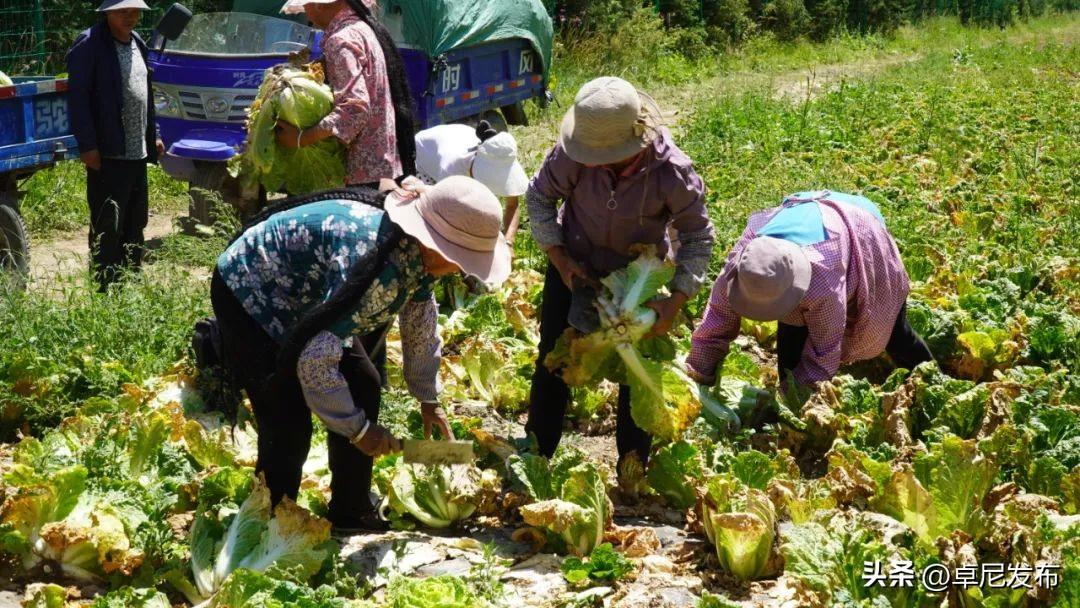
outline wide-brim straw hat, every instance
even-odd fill
[[[518,160],[518,150],[516,142],[512,135],[502,132],[481,143],[476,150],[471,172],[473,177],[488,187],[496,196],[503,197],[523,196],[526,192],[529,184],[528,176]]]
[[[390,219],[407,234],[417,239],[423,246],[436,251],[447,260],[461,268],[464,273],[474,276],[490,286],[498,286],[508,278],[511,268],[511,251],[502,233],[502,208],[497,198],[488,188],[475,179],[462,176],[451,176],[424,191],[416,199],[402,200],[395,196],[387,196],[385,207]]]
[[[287,0],[279,11],[284,14],[300,14],[305,12],[304,6],[308,4],[327,4],[335,2],[337,0]],[[374,6],[375,0],[363,0],[363,3],[370,9]]]
[[[96,10],[96,12],[107,12],[117,10],[128,9],[151,10],[144,0],[104,0],[100,6]]]
[[[585,84],[578,93],[574,104],[563,118],[560,134],[560,144],[568,156],[576,162],[587,165],[604,165],[620,162],[633,157],[649,146],[657,135],[663,122],[661,110],[650,97],[634,88],[629,82],[617,77],[601,77]]]
[[[728,286],[728,299],[733,310],[742,317],[758,321],[772,321],[781,319],[797,307],[807,292],[812,276],[811,264],[800,246],[790,241],[766,236],[758,236],[747,245],[738,261],[735,276]]]

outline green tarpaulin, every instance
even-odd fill
[[[541,0],[380,0],[385,19],[400,13],[404,42],[423,50],[432,58],[457,48],[493,41],[520,38],[529,40],[542,58],[545,76],[551,65],[553,30],[552,22]]]

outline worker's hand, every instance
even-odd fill
[[[101,159],[100,152],[95,149],[82,153],[80,157],[85,166],[90,169],[96,171],[100,171],[101,167]]]
[[[381,178],[379,184],[379,192],[394,195],[401,201],[408,201],[419,197],[420,191],[405,185],[405,181],[400,187],[395,180],[386,178]]]
[[[575,279],[579,279],[586,284],[598,289],[600,288],[599,282],[592,278],[584,267],[571,258],[565,247],[559,246],[555,246],[548,250],[549,259],[559,273],[562,280],[568,289],[573,289]]]
[[[159,138],[156,142],[156,147],[157,153],[159,157],[165,154],[165,147],[164,142]]]
[[[388,454],[401,451],[402,447],[401,441],[394,437],[388,430],[381,426],[373,423],[370,426],[362,439],[358,442],[354,444],[359,450],[370,457],[375,458]]]
[[[455,440],[454,436],[444,410],[438,403],[421,403],[421,413],[425,438],[431,440],[433,428],[439,429],[442,439],[447,440]]]
[[[665,336],[670,330],[674,321],[688,298],[686,294],[677,291],[668,298],[647,302],[645,305],[655,311],[658,317],[657,320],[646,335],[646,338]]]
[[[301,146],[300,138],[302,130],[295,126],[285,121],[279,120],[276,125],[276,141],[279,146],[286,149],[295,149]]]

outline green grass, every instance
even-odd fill
[[[935,278],[937,288],[952,291],[998,270],[1020,268],[1039,277],[1049,274],[1051,262],[1076,269],[1079,262],[1075,241],[1080,215],[1077,205],[1080,119],[1074,68],[1080,61],[1078,48],[1049,42],[931,52],[922,60],[891,70],[863,83],[846,86],[815,100],[797,104],[774,98],[768,90],[723,98],[708,106],[687,126],[683,144],[711,188],[709,202],[720,239],[711,274],[718,272],[725,252],[741,232],[750,212],[777,204],[785,194],[801,190],[827,188],[863,193],[880,203],[915,279]],[[1080,291],[1065,272],[1057,288],[1063,302],[1075,309],[1080,303]]]
[[[89,213],[86,200],[86,171],[79,161],[64,161],[52,168],[38,172],[24,181],[21,188],[26,194],[21,202],[20,210],[32,238],[37,239],[49,238],[59,233],[85,230],[89,223]],[[148,174],[148,182],[150,194],[150,208],[157,212],[176,212],[187,209],[187,185],[172,179],[157,166],[151,165]]]
[[[102,295],[86,287],[94,283],[90,277],[76,276],[60,279],[42,289],[23,291],[0,283],[0,349],[0,441],[10,440],[15,430],[37,431],[57,424],[63,416],[70,414],[78,403],[103,395],[117,395],[125,382],[138,383],[167,371],[185,354],[194,321],[209,312],[208,288],[204,282],[193,280],[186,272],[161,265],[140,276],[133,277]]]

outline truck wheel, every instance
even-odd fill
[[[29,238],[23,220],[15,209],[0,203],[0,271],[5,273],[12,272],[16,274],[17,279],[21,284],[29,270]]]
[[[529,122],[524,106],[523,102],[519,101],[510,105],[504,106],[500,109],[502,114],[510,125],[519,126],[528,126]]]

